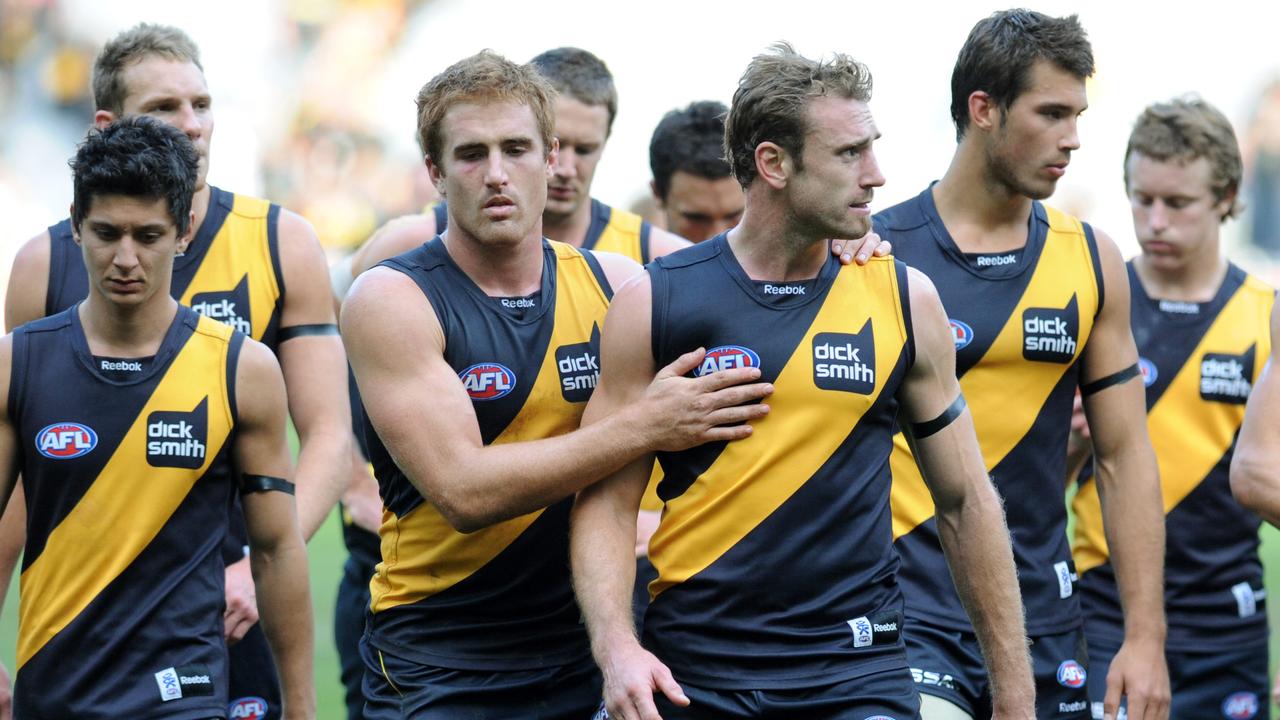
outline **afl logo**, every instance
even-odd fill
[[[973,338],[973,330],[969,325],[961,321],[954,319],[949,319],[955,345],[955,350],[959,350],[970,344]]]
[[[703,361],[695,371],[695,375],[699,377],[708,374],[729,369],[760,366],[760,359],[756,352],[746,347],[735,345],[725,345],[713,348],[707,351]]]
[[[50,424],[37,433],[35,441],[38,450],[43,456],[53,459],[69,459],[79,457],[88,453],[96,446],[98,438],[95,431],[86,425],[72,422]]]
[[[1158,371],[1154,363],[1145,358],[1139,357],[1138,364],[1141,376],[1145,387],[1149,387],[1158,379]]]
[[[505,396],[513,390],[516,384],[516,376],[511,370],[502,364],[494,363],[480,363],[471,366],[462,371],[459,376],[471,400],[482,401],[494,400]]]
[[[251,696],[241,698],[229,704],[228,717],[232,720],[260,720],[267,717],[268,711],[268,704],[263,698]]]
[[[1061,663],[1057,671],[1057,680],[1061,686],[1071,688],[1079,688],[1085,685],[1087,674],[1084,668],[1074,660],[1067,660]]]
[[[1232,694],[1225,699],[1222,705],[1223,716],[1231,720],[1250,720],[1258,714],[1260,708],[1258,695],[1250,692],[1238,692]]]

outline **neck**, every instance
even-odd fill
[[[1160,299],[1190,302],[1206,302],[1212,299],[1221,286],[1228,269],[1228,261],[1217,252],[1217,242],[1209,244],[1199,257],[1190,259],[1176,268],[1161,267],[1144,254],[1135,259],[1134,264],[1136,272],[1149,296]]]
[[[451,223],[442,237],[446,250],[454,261],[485,294],[494,297],[511,297],[529,295],[541,287],[543,257],[541,224],[536,225],[527,236],[513,244],[486,245]]]
[[[92,291],[78,309],[80,319],[91,354],[113,357],[144,357],[156,354],[177,312],[178,303],[169,296],[169,287],[157,290],[151,299],[137,306],[122,306],[109,302],[98,291]]]
[[[588,196],[574,212],[568,215],[551,215],[544,212],[542,224],[542,231],[548,238],[575,246],[580,248],[584,244],[591,220],[591,201]]]
[[[751,279],[784,282],[810,279],[818,275],[829,254],[828,245],[825,238],[797,226],[792,222],[790,210],[770,200],[767,193],[758,189],[754,192],[748,190],[748,200],[740,223],[728,233],[728,243],[736,259]]]
[[[931,189],[940,216],[962,250],[970,252],[1000,251],[1020,247],[1026,242],[1026,224],[1031,212],[1032,200],[998,181],[990,172],[985,155],[976,141],[961,141],[945,176]],[[1010,248],[1014,238],[1019,240]]]
[[[193,195],[192,206],[192,210],[194,214],[193,234],[198,232],[208,212],[209,205],[211,200],[211,186],[207,183]]]

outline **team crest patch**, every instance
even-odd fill
[[[590,399],[591,394],[598,382],[599,374],[599,343],[600,335],[598,327],[594,324],[589,342],[566,345],[556,348],[555,355],[563,398],[568,402],[584,402]]]
[[[760,358],[756,352],[746,347],[737,345],[724,345],[715,347],[707,351],[702,363],[694,371],[695,376],[701,376],[729,369],[752,367],[760,367]]]
[[[45,457],[57,460],[62,460],[80,457],[92,451],[96,446],[98,438],[96,432],[87,425],[74,422],[62,422],[48,425],[36,434],[35,444],[39,453]]]
[[[1077,662],[1073,658],[1062,662],[1058,667],[1056,675],[1058,683],[1064,687],[1073,688],[1080,688],[1084,686],[1086,681],[1087,675],[1086,670]]]
[[[515,388],[517,379],[513,371],[501,364],[492,362],[475,364],[460,372],[459,376],[468,394],[473,401],[486,401],[499,399],[507,395]]]
[[[869,318],[857,334],[837,333],[819,333],[814,336],[812,344],[814,384],[821,389],[842,391],[869,396],[875,389],[876,379],[874,336]]]
[[[267,701],[260,697],[251,696],[238,699],[230,703],[228,707],[228,720],[260,720],[267,717],[269,707]]]
[[[1078,345],[1079,333],[1079,314],[1076,296],[1074,294],[1066,307],[1062,309],[1046,308],[1028,308],[1024,310],[1022,319],[1023,331],[1023,356],[1025,360],[1065,364],[1069,364],[1074,361]]]
[[[147,434],[146,455],[148,464],[153,467],[165,467],[191,469],[199,469],[204,463],[207,449],[208,401],[207,395],[191,412],[157,411],[148,415],[146,428]]]
[[[1200,360],[1200,395],[1203,400],[1241,405],[1246,404],[1251,388],[1255,359],[1256,344],[1240,355],[1217,353],[1206,353]]]
[[[968,324],[956,319],[950,318],[949,322],[952,333],[956,352],[967,346],[972,342],[974,335],[972,328]]]
[[[1158,370],[1155,364],[1146,358],[1139,357],[1138,362],[1139,370],[1145,387],[1149,387],[1155,383],[1159,375]]]
[[[1236,692],[1224,699],[1222,706],[1223,716],[1229,720],[1250,720],[1258,714],[1260,707],[1259,697],[1254,693],[1250,692]]]
[[[247,335],[252,336],[252,322],[247,281],[248,277],[246,273],[232,291],[198,293],[192,296],[190,308],[203,316],[222,322]]]

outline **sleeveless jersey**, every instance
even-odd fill
[[[1262,572],[1258,555],[1260,519],[1235,501],[1229,486],[1229,467],[1248,396],[1270,353],[1269,320],[1275,296],[1274,290],[1232,264],[1215,296],[1206,303],[1173,302],[1149,297],[1130,262],[1129,280],[1132,291],[1131,317],[1146,389],[1149,433],[1157,456],[1166,516],[1165,594],[1168,631],[1166,646],[1172,651],[1198,652],[1210,648],[1236,648],[1265,641],[1267,625]],[[1083,475],[1072,506],[1076,517],[1074,547],[1089,640],[1119,646],[1123,639],[1123,614],[1104,533],[1097,487],[1089,467]]]
[[[109,376],[98,365],[115,363],[91,356],[75,307],[15,330],[9,404],[19,443],[18,454],[27,503],[27,535],[21,573],[15,709],[17,717],[221,717],[226,709],[228,683],[226,648],[223,638],[224,571],[218,548],[225,535],[236,479],[229,439],[235,424],[234,377],[242,336],[181,306],[156,355],[129,379]]]
[[[924,272],[936,286],[950,321],[956,345],[956,372],[972,415],[986,467],[1004,501],[1030,636],[1057,633],[1077,628],[1081,622],[1075,575],[1066,534],[1064,488],[1066,444],[1081,355],[1104,297],[1096,243],[1090,226],[1036,202],[1029,219],[1027,245],[1013,252],[965,256],[944,227],[929,188],[916,197],[875,216],[875,228],[905,263]],[[895,437],[892,496],[895,545],[902,558],[901,578],[908,616],[956,630],[971,630],[941,549],[932,499],[902,434]]]
[[[591,199],[591,221],[581,247],[589,250],[610,252],[629,257],[643,266],[650,261],[650,235],[652,226],[638,215],[626,211],[615,209],[595,199]],[[443,233],[447,225],[447,206],[442,202],[431,207],[436,221],[437,233]]]
[[[370,423],[366,426],[369,448],[385,506],[381,532],[381,561],[371,582],[370,638],[375,647],[421,663],[446,668],[501,671],[548,667],[583,661],[590,653],[570,583],[568,559],[568,516],[574,498],[568,497],[550,507],[464,535],[453,529],[434,506],[427,502],[397,467]],[[536,295],[520,299],[488,297],[451,259],[442,241],[438,238],[382,264],[411,276],[429,300],[445,334],[444,356],[470,395],[484,444],[530,441],[575,431],[599,375],[599,332],[612,293],[596,258],[567,245],[544,240],[542,286]]]
[[[889,258],[875,258],[866,267],[842,267],[830,257],[814,280],[798,283],[762,283],[751,280],[735,259],[724,234],[651,262],[653,354],[659,368],[696,346],[709,349],[699,374],[736,366],[757,366],[775,388],[768,413],[745,441],[707,444],[681,452],[657,454],[665,476],[656,488],[665,508],[648,557],[658,571],[643,627],[643,643],[669,665],[678,679],[699,686],[730,689],[811,687],[906,665],[900,632],[901,597],[895,578],[898,561],[892,548],[888,463],[898,406],[895,395],[913,358],[905,267]]]

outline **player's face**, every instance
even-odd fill
[[[795,171],[788,181],[787,187],[794,217],[807,233],[825,238],[858,239],[871,229],[870,204],[876,187],[882,186],[885,182],[873,151],[873,143],[879,134],[867,104],[861,101],[824,96],[811,99],[808,108],[808,129],[803,150],[803,169]]]
[[[209,147],[214,126],[211,97],[202,72],[195,64],[157,56],[149,56],[127,67],[123,75],[127,94],[123,106],[123,116],[147,115],[173,126],[186,134],[193,144],[199,156],[197,192],[205,187],[208,168]]]
[[[1135,152],[1127,160],[1128,189],[1135,232],[1145,258],[1159,268],[1173,270],[1180,269],[1193,262],[1212,262],[1217,256],[1220,220],[1229,209],[1231,198],[1216,200],[1211,187],[1211,166],[1207,159],[1159,161]]]
[[[993,179],[1013,192],[1034,199],[1043,199],[1052,195],[1058,181],[1065,173],[1072,152],[1080,147],[1077,127],[1079,116],[1087,107],[1085,82],[1047,60],[1038,60],[1029,73],[1029,88],[1016,99],[1008,109],[1000,112],[1000,119],[990,135],[987,146],[988,170]]]
[[[507,101],[494,102],[465,102],[454,105],[445,114],[441,129],[443,156],[439,165],[428,158],[428,168],[436,188],[448,202],[451,228],[455,223],[469,235],[485,245],[508,245],[541,235],[541,216],[546,202],[547,186],[555,153],[545,152],[533,111],[528,105]]]
[[[119,306],[140,306],[159,293],[167,297],[175,254],[186,247],[190,234],[179,238],[175,224],[169,213],[167,200],[121,195],[99,195],[92,197],[90,206],[76,235],[89,276],[98,292],[111,304]]]
[[[695,243],[703,241],[734,227],[740,219],[744,208],[745,196],[739,183],[732,176],[716,179],[710,179],[682,171],[677,171],[671,175],[666,200],[659,199],[659,204],[665,214],[668,230]]]
[[[591,184],[607,139],[609,118],[608,109],[602,105],[587,105],[573,98],[562,95],[555,100],[556,136],[559,142],[559,155],[554,174],[548,184],[546,212],[549,219],[560,219],[570,217],[589,201]]]

